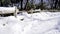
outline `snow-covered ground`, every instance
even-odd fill
[[[29,14],[26,12],[24,12],[19,14],[18,13],[17,18],[13,16],[5,17],[0,17],[0,34],[60,34],[60,12],[43,12],[37,13]]]

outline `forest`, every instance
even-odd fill
[[[45,9],[49,10],[50,9],[55,9],[60,10],[60,0],[0,0],[0,7],[11,7],[15,6],[19,9],[21,10],[25,10],[36,9],[41,9],[41,10]],[[39,3],[36,2],[40,1],[39,2]]]

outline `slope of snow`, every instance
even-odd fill
[[[54,12],[56,13],[48,12],[43,12],[37,13],[29,14],[26,12],[21,13],[23,14],[18,14],[16,19],[14,16],[4,17],[0,17],[0,34],[59,34],[60,32],[60,26],[59,28],[60,24],[60,12]]]
[[[32,14],[32,18],[36,19],[45,20],[58,17],[60,16],[60,13],[58,12],[54,13],[50,12],[43,12],[39,13],[36,13]]]

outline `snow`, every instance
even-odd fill
[[[35,12],[40,11],[41,11],[41,9],[36,9],[33,11],[37,11]]]
[[[5,17],[0,17],[0,34],[60,34],[60,26],[59,28],[60,24],[60,12],[43,12],[37,13],[29,14],[26,12],[22,12],[22,13],[17,15],[17,18],[13,16]]]
[[[15,7],[0,7],[0,14],[10,13],[14,13],[15,11]]]

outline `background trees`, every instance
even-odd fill
[[[5,6],[8,7],[10,5],[11,6],[11,5],[14,6],[14,5],[17,6],[18,8],[22,10],[36,9],[36,8],[39,9],[40,8],[40,9],[60,9],[60,0],[0,0],[0,6]],[[39,3],[37,3],[39,1]],[[18,6],[17,6],[18,3]],[[12,4],[10,5],[10,4]],[[36,1],[37,1],[37,2]]]
[[[9,6],[7,5],[11,3],[11,1],[10,0],[0,0],[0,6]]]
[[[49,5],[50,3],[51,9],[60,9],[60,0],[48,0],[48,2],[50,2]]]

